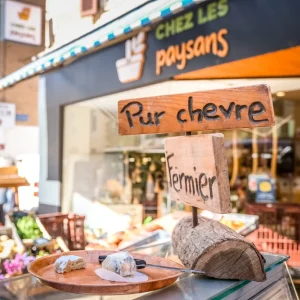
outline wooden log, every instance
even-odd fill
[[[192,217],[189,216],[182,219],[175,227],[172,234],[173,247],[176,253],[186,268],[205,271],[207,276],[222,279],[229,279],[248,280],[261,282],[266,280],[266,274],[264,268],[262,257],[260,253],[253,244],[245,240],[245,238],[230,228],[222,224],[217,221],[198,216],[198,227],[192,228]]]

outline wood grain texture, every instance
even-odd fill
[[[227,129],[240,128],[268,127],[274,125],[274,115],[272,99],[269,87],[265,85],[252,86],[236,88],[197,92],[181,94],[151,97],[136,99],[119,101],[118,106],[119,130],[120,135],[146,134],[161,133]]]
[[[25,177],[21,177],[18,175],[0,175],[0,187],[3,188],[10,188],[14,187],[16,188],[22,186],[29,186],[29,184]]]
[[[266,280],[266,275],[261,255],[252,243],[248,242],[240,235],[230,228],[222,224],[217,221],[198,216],[199,225],[193,229],[191,216],[181,219],[174,229],[172,236],[173,246],[176,253],[186,268],[205,271],[206,275],[214,278],[225,279],[251,280],[261,282]]]
[[[140,293],[156,290],[168,286],[175,282],[181,273],[173,271],[153,268],[145,268],[138,271],[145,274],[148,276],[148,281],[140,283],[122,283],[103,280],[94,273],[94,270],[101,267],[98,261],[99,255],[107,255],[113,253],[113,251],[73,251],[60,254],[51,255],[36,260],[28,266],[28,270],[31,274],[39,279],[42,283],[56,289],[71,293],[80,294],[116,295]],[[78,270],[63,274],[56,273],[54,269],[54,264],[57,258],[63,255],[70,255],[70,254],[82,257],[87,263],[86,269]],[[143,259],[148,263],[182,268],[182,265],[168,259],[135,253],[131,253],[135,259]]]
[[[169,187],[169,191],[172,200],[176,200],[183,203],[203,209],[209,210],[218,213],[227,213],[231,212],[229,179],[228,174],[227,161],[224,149],[224,135],[220,134],[211,134],[191,136],[185,136],[166,138],[165,143],[166,161]]]

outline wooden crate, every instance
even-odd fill
[[[7,215],[5,217],[5,222],[12,232],[13,233],[13,237],[16,241],[17,245],[22,249],[22,252],[25,252],[26,248],[28,248],[34,245],[34,240],[30,239],[22,240],[18,234],[16,226],[12,220],[11,216]],[[50,241],[50,243],[54,243],[56,242],[62,250],[64,252],[70,251],[68,247],[64,241],[60,236],[58,236],[53,239],[44,226],[40,220],[38,216],[34,216],[35,220],[36,220],[37,224],[41,231],[43,235],[42,237]],[[1,235],[1,230],[0,233]]]
[[[81,250],[85,248],[86,244],[84,230],[84,226],[85,216],[80,216],[72,213],[68,214],[56,213],[39,215],[39,219],[49,233],[52,238],[55,238],[59,236],[66,242],[67,247],[71,250]]]
[[[5,222],[6,226],[11,227],[13,231],[16,236],[20,239],[25,247],[27,246],[28,247],[33,245],[34,243],[35,242],[31,239],[23,239],[23,240],[19,237],[15,223],[13,221],[12,216],[8,215],[6,215],[5,218]],[[34,217],[37,223],[37,224],[41,231],[43,235],[42,237],[46,239],[51,240],[51,236],[48,233],[45,228],[40,221],[38,217],[34,216],[36,217]]]
[[[9,215],[5,215],[5,226],[10,232],[11,230],[11,236],[12,238],[16,243],[18,250],[19,253],[21,253],[25,252],[26,249],[22,240],[19,236],[15,225],[12,221]]]

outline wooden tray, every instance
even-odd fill
[[[52,255],[40,258],[31,263],[28,267],[28,271],[34,276],[38,278],[41,282],[51,287],[67,292],[79,294],[115,295],[141,293],[156,290],[170,285],[175,282],[182,273],[173,271],[155,268],[147,268],[138,270],[148,276],[148,281],[140,283],[122,283],[103,280],[94,273],[94,270],[101,267],[98,261],[99,255],[107,255],[115,252],[109,251],[96,250],[94,251],[75,251]],[[86,269],[78,270],[63,274],[56,273],[53,265],[57,258],[63,255],[70,255],[70,254],[82,257],[87,263]],[[182,268],[182,265],[164,258],[156,257],[135,253],[131,253],[135,259],[144,259],[148,263]]]

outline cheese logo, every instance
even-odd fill
[[[259,184],[259,188],[261,192],[270,192],[272,189],[271,183],[266,181],[264,181]]]
[[[123,83],[133,82],[141,78],[143,71],[145,60],[144,56],[146,49],[146,33],[141,31],[138,35],[130,39],[125,42],[125,57],[120,59],[116,61],[116,66],[119,80]]]
[[[29,7],[24,7],[21,12],[18,13],[19,19],[26,21],[28,21],[28,20],[30,16],[30,11],[31,11]]]

